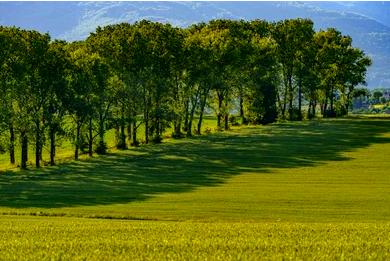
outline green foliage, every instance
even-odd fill
[[[313,22],[307,19],[291,19],[273,23],[260,20],[251,21],[218,19],[205,23],[196,24],[184,29],[165,24],[143,20],[132,24],[124,23],[97,28],[85,41],[69,43],[58,41],[50,42],[49,35],[12,27],[0,27],[0,40],[2,47],[0,54],[1,103],[0,132],[9,150],[11,164],[15,163],[15,145],[21,145],[23,153],[22,167],[25,168],[28,161],[28,147],[32,144],[35,149],[35,163],[39,168],[44,146],[50,142],[51,165],[55,164],[57,138],[61,139],[64,133],[74,146],[74,158],[77,159],[84,146],[90,157],[94,151],[104,154],[107,150],[105,133],[111,128],[116,129],[115,141],[117,148],[124,149],[140,143],[141,125],[145,142],[161,143],[166,130],[172,128],[173,137],[200,135],[206,114],[216,113],[218,130],[228,130],[236,120],[229,120],[238,111],[242,123],[266,124],[275,122],[278,118],[294,120],[303,120],[303,103],[309,103],[307,117],[314,118],[319,106],[324,117],[342,116],[348,113],[356,85],[364,84],[366,69],[372,63],[362,50],[353,47],[351,38],[343,35],[335,29],[315,32]]]

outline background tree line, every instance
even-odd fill
[[[250,21],[215,20],[182,28],[144,20],[133,24],[123,23],[99,28],[84,41],[68,43],[64,41],[51,40],[49,35],[13,27],[0,27],[0,91],[1,95],[0,135],[9,154],[10,162],[15,164],[15,145],[21,146],[21,168],[27,168],[28,146],[34,146],[36,168],[41,166],[43,145],[50,144],[50,164],[54,166],[58,137],[65,136],[73,141],[74,147],[74,158],[78,159],[81,146],[86,145],[90,157],[95,152],[104,154],[107,148],[105,137],[106,130],[114,128],[117,134],[117,147],[121,149],[139,145],[139,127],[143,124],[145,143],[161,141],[164,130],[169,126],[173,127],[173,138],[201,134],[203,118],[209,108],[213,109],[217,118],[217,128],[227,130],[234,119],[230,113],[237,108],[240,123],[264,124],[273,122],[279,119],[300,120],[313,117],[320,112],[323,117],[333,117],[347,114],[355,87],[365,82],[366,69],[372,63],[363,51],[352,46],[352,39],[333,28],[323,31],[315,32],[312,21],[307,19],[293,19],[272,23],[260,20]]]

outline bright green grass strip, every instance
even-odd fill
[[[116,221],[64,218],[19,218],[0,217],[0,260],[159,260],[345,260],[390,260],[390,224],[378,224],[340,223],[329,224],[313,223],[305,224],[283,223],[206,223],[172,222]]]

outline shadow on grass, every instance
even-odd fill
[[[290,168],[306,166],[314,166],[330,161],[350,160],[341,153],[377,143],[389,143],[390,139],[380,135],[390,131],[390,121],[382,120],[334,120],[330,121],[316,121],[304,123],[288,123],[262,127],[249,127],[225,133],[187,139],[160,145],[146,146],[84,161],[66,163],[56,167],[0,175],[0,206],[17,208],[32,207],[50,208],[124,203],[144,200],[158,193],[171,192],[186,192],[202,186],[215,186],[223,183],[232,176],[245,172],[268,173],[274,168]]]

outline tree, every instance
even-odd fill
[[[373,96],[375,100],[376,103],[379,103],[380,102],[380,98],[383,97],[383,93],[380,91],[374,91]]]
[[[279,96],[280,105],[282,117],[284,118],[286,110],[288,109],[290,120],[302,118],[301,108],[302,104],[302,89],[303,79],[305,72],[305,63],[308,57],[311,58],[306,54],[308,45],[312,41],[314,32],[313,27],[313,21],[306,19],[291,19],[279,22],[274,25],[273,33],[273,37],[277,44],[277,56],[281,65],[283,78],[284,88],[283,92]],[[296,118],[294,115],[295,108],[293,103],[295,96],[294,75],[296,79],[298,87],[298,114]]]
[[[92,115],[93,111],[92,99],[93,93],[93,77],[91,71],[91,60],[84,43],[80,42],[75,42],[67,46],[67,50],[69,51],[72,66],[68,77],[69,83],[67,95],[64,99],[64,103],[71,118],[75,126],[73,137],[75,148],[74,157],[77,161],[79,157],[79,150],[83,142],[82,135],[82,128],[86,121]]]
[[[2,117],[0,118],[1,122],[0,124],[3,129],[8,129],[9,133],[9,144],[8,144],[10,160],[10,164],[15,164],[15,144],[16,140],[15,127],[15,114],[16,114],[14,105],[16,102],[16,87],[21,83],[25,73],[24,66],[25,46],[22,37],[23,31],[14,27],[0,27],[0,44],[2,48],[0,50],[0,81],[1,101],[0,108]]]
[[[352,39],[348,36],[343,36],[340,32],[333,28],[316,33],[315,40],[318,50],[317,54],[318,68],[317,72],[321,79],[320,88],[322,91],[322,101],[321,110],[325,118],[326,117],[332,117],[336,116],[334,105],[335,101],[335,94],[340,93],[342,106],[338,113],[339,114],[343,115],[347,113],[350,102],[350,95],[355,87],[356,86],[361,83],[365,83],[365,75],[368,67],[371,63],[371,61],[360,49],[352,47]],[[330,104],[330,108],[328,108],[328,104]]]
[[[57,134],[63,131],[62,126],[66,112],[66,107],[64,97],[68,97],[68,79],[67,79],[71,69],[70,58],[69,54],[66,49],[66,42],[62,41],[55,41],[50,43],[46,58],[45,69],[46,70],[45,74],[44,83],[46,90],[47,101],[44,105],[43,116],[45,124],[48,128],[50,144],[50,165],[55,165],[56,146],[57,146],[56,138]]]

